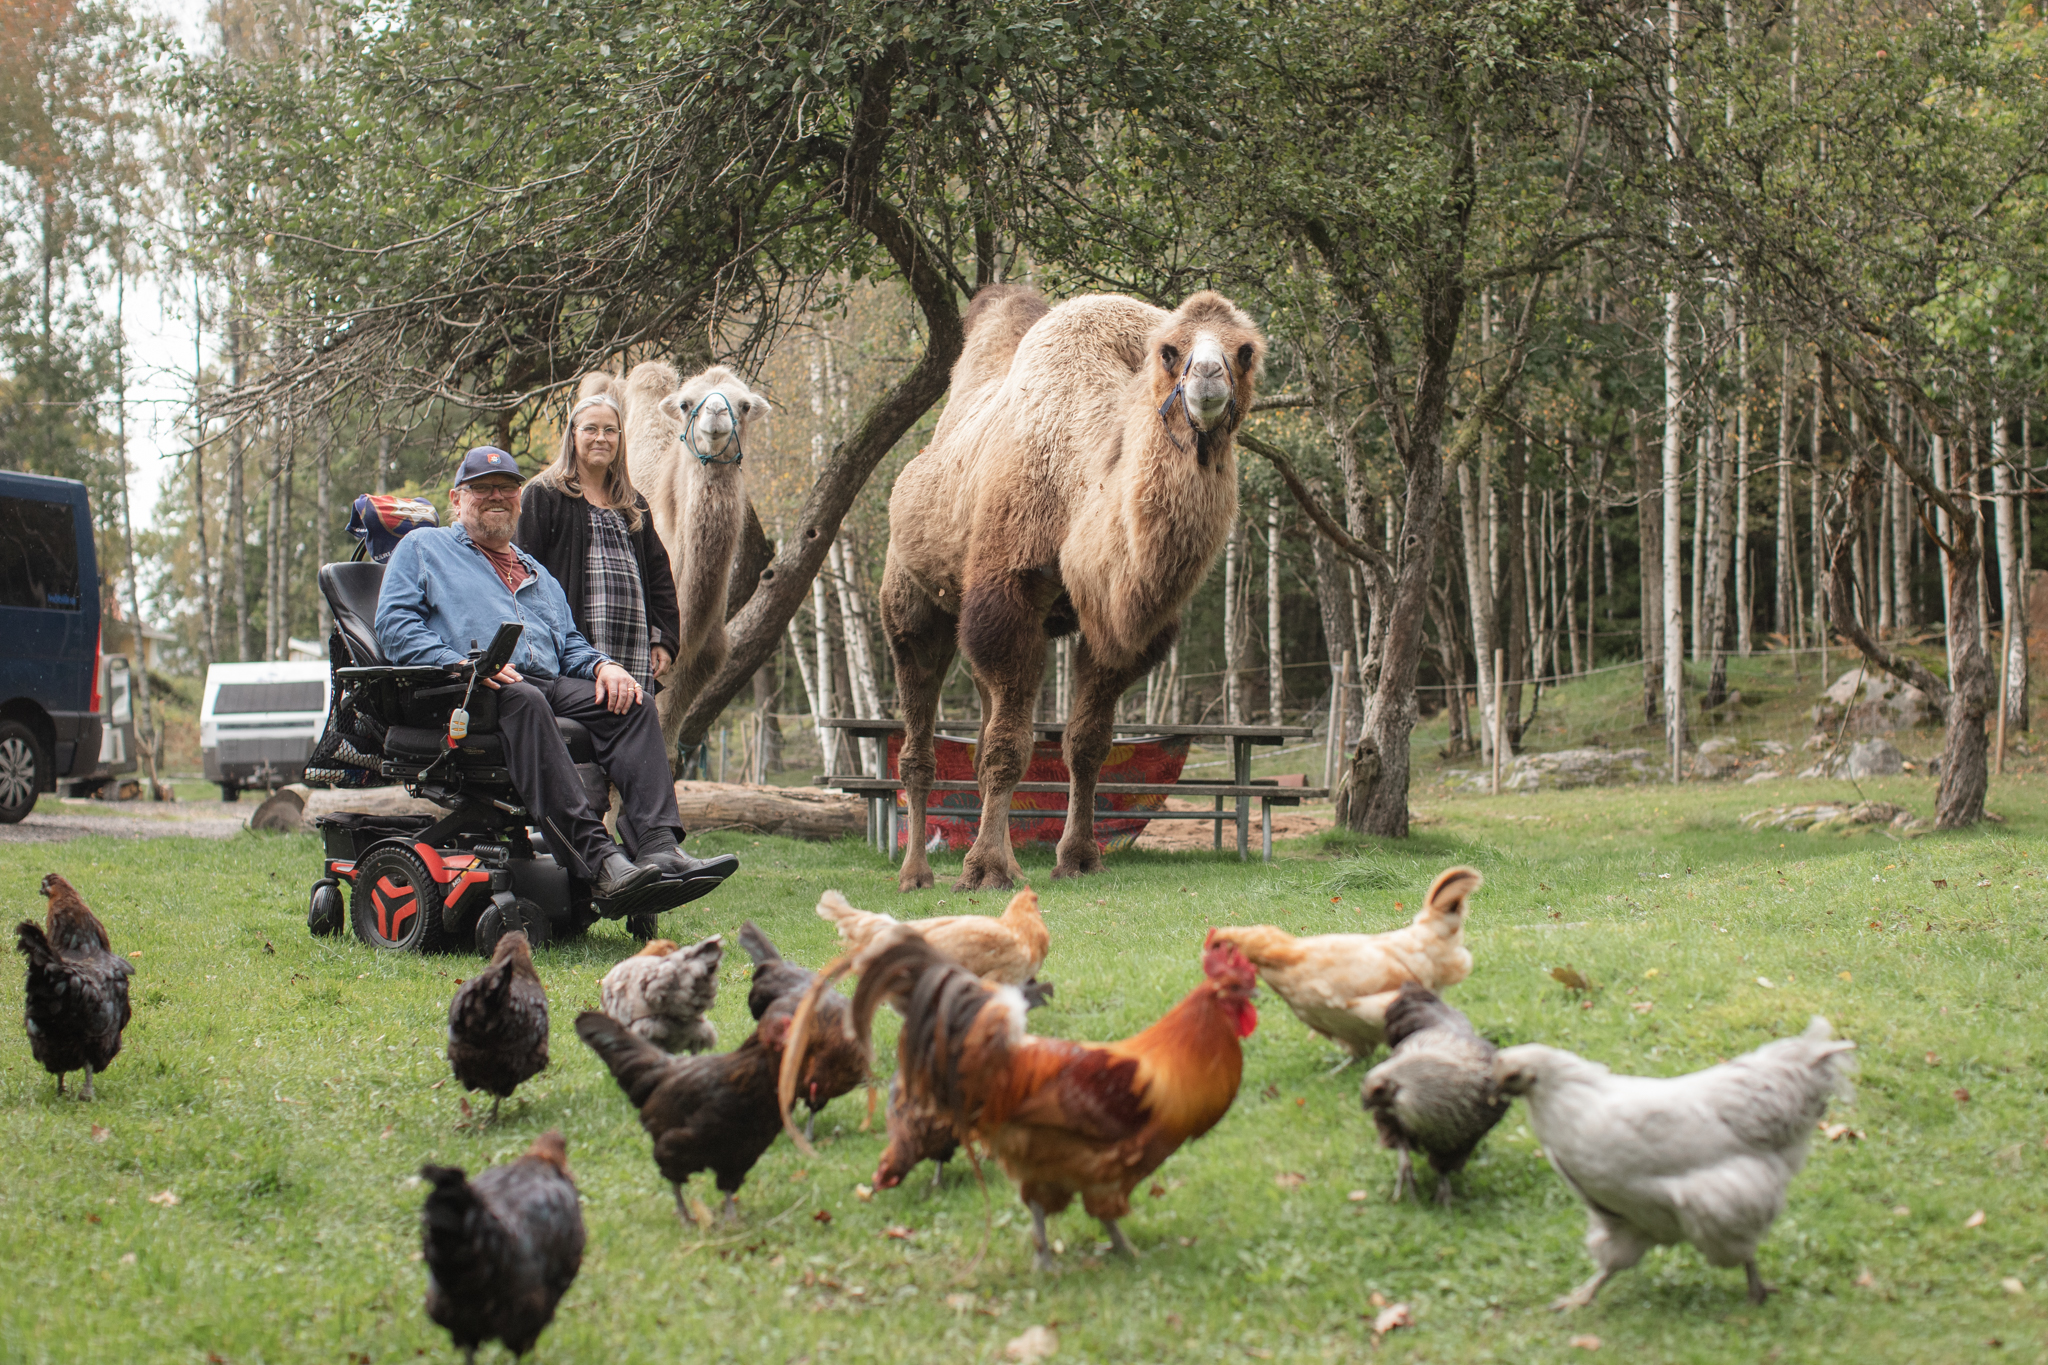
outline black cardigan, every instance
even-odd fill
[[[585,571],[589,553],[589,503],[584,499],[537,480],[525,485],[514,542],[541,563],[562,585],[577,626],[587,636]],[[642,582],[652,645],[665,648],[672,656],[678,652],[680,624],[678,606],[669,556],[656,531],[644,497],[635,494],[643,517],[640,531],[628,533],[635,550]]]

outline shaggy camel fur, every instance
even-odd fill
[[[983,815],[956,889],[1010,887],[1019,875],[1009,840],[1009,801],[1028,763],[1048,641],[1076,631],[1074,704],[1063,742],[1073,786],[1054,877],[1094,872],[1102,866],[1093,831],[1096,786],[1120,695],[1164,656],[1178,631],[1180,613],[1223,545],[1237,508],[1232,434],[1252,403],[1265,342],[1249,318],[1220,294],[1197,292],[1172,313],[1121,295],[1082,297],[1051,308],[1031,289],[998,285],[979,292],[967,313],[965,345],[952,373],[951,396],[930,444],[898,475],[881,603],[907,728],[900,764],[909,799],[908,848],[898,884],[905,891],[934,885],[924,846],[938,694],[957,647],[971,666],[983,709],[977,767]]]
[[[663,678],[657,704],[672,765],[682,721],[690,703],[727,657],[726,612],[729,584],[749,507],[740,457],[769,404],[731,369],[714,365],[683,383],[668,363],[650,360],[635,367],[625,379],[625,446],[631,480],[648,501],[657,531],[670,556],[680,616],[680,640],[675,660]]]

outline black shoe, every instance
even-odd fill
[[[650,860],[636,864],[622,853],[614,852],[607,855],[596,877],[593,890],[598,897],[614,901],[640,890],[662,878],[663,869]]]
[[[728,877],[739,869],[739,861],[735,855],[723,855],[701,860],[692,858],[677,848],[646,854],[641,865],[658,868],[665,879],[695,881],[708,878],[713,884]]]

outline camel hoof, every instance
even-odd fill
[[[970,864],[953,885],[952,890],[964,892],[980,890],[1011,890],[1014,884],[1005,869],[984,870],[975,867]]]
[[[935,885],[935,878],[929,867],[918,869],[905,868],[899,878],[899,891],[907,893],[915,890],[930,889]]]
[[[1103,869],[1099,858],[1091,861],[1079,861],[1071,863],[1063,859],[1057,863],[1052,874],[1053,880],[1058,880],[1100,873]]]

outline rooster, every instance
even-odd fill
[[[816,907],[818,915],[837,926],[842,951],[855,959],[856,970],[861,970],[861,960],[884,932],[899,925],[921,937],[986,981],[1019,986],[1033,980],[1049,949],[1049,936],[1041,916],[1037,894],[1027,887],[1013,897],[1001,916],[956,915],[901,922],[889,915],[855,909],[838,891],[826,890]]]
[[[803,1058],[804,1072],[798,1092],[807,1105],[806,1138],[813,1136],[816,1114],[831,1100],[849,1092],[867,1078],[866,1049],[855,1041],[846,999],[835,992],[820,995],[814,1006],[819,1024]],[[748,1005],[754,1019],[761,1022],[778,1003],[785,1002],[792,1011],[818,974],[787,960],[757,926],[747,920],[739,931],[738,939],[755,964]]]
[[[1746,1268],[1750,1302],[1762,1303],[1768,1292],[1755,1261],[1756,1248],[1785,1205],[1787,1186],[1804,1163],[1809,1140],[1834,1093],[1845,1084],[1846,1055],[1856,1044],[1834,1039],[1828,1021],[1816,1015],[1801,1035],[1775,1041],[1709,1069],[1673,1078],[1621,1076],[1569,1052],[1534,1044],[1507,1048],[1496,1056],[1491,1076],[1503,1092],[1526,1100],[1530,1124],[1554,1168],[1589,1210],[1588,1248],[1599,1268],[1594,1276],[1551,1306],[1560,1311],[1588,1305],[1610,1276],[1635,1265],[1651,1246],[1690,1242],[1715,1266]]]
[[[1150,1028],[1120,1043],[1092,1044],[1034,1037],[1025,1032],[1027,1002],[1020,989],[985,983],[920,937],[903,933],[875,947],[853,999],[854,1022],[865,1047],[880,1003],[900,998],[906,1014],[897,1051],[905,1101],[948,1116],[959,1139],[980,1142],[997,1158],[1031,1213],[1037,1268],[1054,1265],[1044,1222],[1080,1196],[1085,1209],[1103,1224],[1116,1251],[1136,1256],[1117,1221],[1129,1215],[1129,1193],[1187,1140],[1206,1134],[1229,1110],[1242,1080],[1241,1040],[1256,1028],[1253,967],[1233,945],[1216,944],[1203,952],[1204,982]],[[799,1008],[792,1046],[804,1036],[805,1010]],[[827,991],[832,973],[811,988],[813,996]]]
[[[716,1045],[716,1029],[704,1016],[715,1003],[723,949],[721,937],[715,935],[685,949],[664,938],[650,941],[639,953],[616,964],[601,980],[601,1001],[603,1010],[667,1052],[702,1052]]]
[[[1378,1127],[1382,1144],[1399,1152],[1394,1200],[1415,1189],[1411,1149],[1423,1151],[1438,1174],[1437,1203],[1451,1204],[1451,1175],[1463,1167],[1478,1144],[1506,1113],[1511,1102],[1499,1095],[1490,1078],[1495,1046],[1479,1036],[1465,1016],[1426,988],[1406,983],[1386,1013],[1387,1041],[1393,1055],[1368,1072],[1361,1089],[1361,1102]]]
[[[132,1017],[127,983],[134,970],[127,960],[113,953],[105,927],[62,876],[50,872],[40,885],[48,901],[45,928],[27,919],[17,925],[17,948],[28,960],[25,994],[25,1025],[34,1058],[57,1078],[58,1095],[64,1094],[64,1073],[81,1069],[85,1075],[78,1097],[88,1101],[94,1099],[94,1073],[104,1071],[121,1050],[123,1030]]]
[[[886,1117],[887,1144],[872,1181],[875,1189],[889,1189],[898,1186],[913,1168],[927,1159],[935,1163],[932,1189],[940,1188],[946,1165],[957,1152],[959,1141],[951,1119],[944,1110],[927,1103],[913,1104],[905,1100],[901,1075],[891,1080]]]
[[[739,1048],[730,1053],[678,1058],[670,1056],[602,1012],[586,1011],[576,1019],[576,1033],[604,1061],[652,1139],[656,1166],[673,1187],[678,1217],[688,1221],[683,1185],[694,1172],[713,1170],[718,1188],[725,1194],[724,1217],[737,1220],[736,1193],[782,1127],[775,1086],[795,1001],[776,1005]]]
[[[1410,926],[1379,934],[1336,934],[1298,938],[1270,924],[1212,929],[1211,941],[1232,941],[1257,968],[1261,978],[1311,1030],[1340,1044],[1351,1054],[1336,1068],[1337,1072],[1371,1055],[1386,1037],[1386,1013],[1404,983],[1412,981],[1435,991],[1466,978],[1473,963],[1462,937],[1468,898],[1483,884],[1478,871],[1457,866],[1437,876]]]
[[[454,1074],[468,1091],[483,1090],[495,1096],[488,1121],[495,1121],[502,1099],[511,1095],[518,1086],[548,1066],[549,1019],[545,989],[533,965],[527,934],[515,930],[499,937],[489,966],[459,987],[449,1008],[447,1056]]]
[[[432,1186],[422,1209],[423,1255],[430,1274],[425,1305],[429,1318],[449,1331],[454,1342],[473,1364],[478,1345],[495,1338],[517,1357],[529,1352],[579,1271],[586,1235],[576,1186],[566,1163],[566,1143],[560,1130],[549,1130],[519,1160],[484,1171],[471,1182],[462,1169],[428,1164],[420,1174]]]

